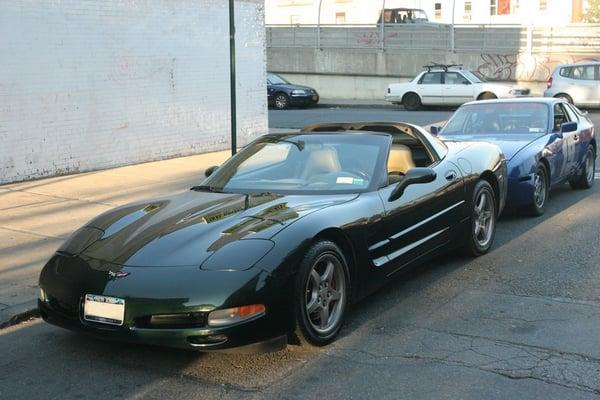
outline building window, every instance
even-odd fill
[[[539,0],[539,11],[545,13],[547,10],[547,0]]]
[[[490,0],[490,15],[497,15],[497,0]]]
[[[436,2],[434,5],[434,16],[437,20],[441,19],[441,11],[442,9],[441,2]]]
[[[511,9],[512,7],[511,13],[514,15],[518,15],[519,13],[519,0],[512,0],[511,5]]]
[[[346,21],[346,16],[345,12],[337,12],[336,15],[336,24],[344,24]]]
[[[465,1],[464,4],[464,9],[463,20],[466,21],[471,21],[472,17],[472,2],[470,1]]]

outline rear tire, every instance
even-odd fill
[[[301,263],[296,279],[294,294],[295,335],[302,345],[323,346],[328,344],[335,340],[343,324],[348,303],[350,285],[349,274],[347,263],[340,248],[333,242],[325,240],[316,243],[309,248]]]
[[[573,99],[569,95],[564,93],[560,93],[553,97],[563,99],[567,101],[568,103],[573,104]]]
[[[549,195],[550,189],[548,172],[544,164],[540,163],[537,167],[534,176],[534,192],[532,202],[528,210],[530,215],[535,216],[540,216],[544,214],[546,205]]]
[[[471,221],[464,248],[467,253],[474,257],[480,256],[488,252],[492,245],[495,237],[497,213],[496,197],[493,189],[489,182],[481,179],[475,186],[473,193],[471,211]]]
[[[596,155],[593,147],[590,144],[589,146],[581,173],[575,178],[569,180],[570,185],[574,189],[589,189],[593,187],[595,175],[595,161]]]
[[[418,110],[422,105],[422,103],[420,97],[415,93],[411,92],[404,95],[402,103],[407,110],[414,111]]]

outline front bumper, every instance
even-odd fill
[[[290,98],[290,102],[292,106],[302,106],[313,105],[318,103],[320,99],[319,95],[315,93],[316,94],[302,95],[292,95],[288,98]]]
[[[196,267],[166,267],[154,268],[109,266],[96,260],[56,255],[45,265],[40,277],[40,286],[44,291],[44,299],[38,301],[41,317],[49,323],[68,329],[87,333],[100,338],[121,341],[199,350],[204,351],[229,349],[258,344],[257,350],[274,350],[286,344],[286,334],[289,330],[289,310],[279,290],[272,289],[282,285],[271,285],[271,276],[262,270],[252,269],[245,271],[226,272],[222,271],[203,271]],[[125,313],[123,325],[116,326],[87,321],[83,317],[83,299],[86,294],[94,294],[121,298],[125,300]],[[218,328],[206,325],[208,314],[212,310],[239,306],[248,304],[264,304],[266,308],[265,315],[237,324]],[[202,316],[193,326],[153,326],[148,324],[149,316],[156,315],[190,313]],[[116,268],[131,274],[123,278],[110,279],[108,271]]]
[[[506,206],[512,208],[526,206],[533,203],[534,189],[533,178],[533,174],[529,174],[521,177],[511,177],[508,181],[507,203]]]

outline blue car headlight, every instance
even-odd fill
[[[308,95],[308,92],[305,90],[293,90],[291,93],[292,96],[301,96]]]
[[[240,271],[249,269],[255,265],[261,259],[274,247],[274,241],[263,239],[241,239],[228,244],[215,251],[210,257],[203,262],[200,268],[204,270],[221,271]]]

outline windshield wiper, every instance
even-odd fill
[[[206,185],[197,185],[199,186],[194,186],[190,188],[190,190],[197,191],[207,191],[217,193],[223,193],[222,190],[217,189],[213,187]]]

